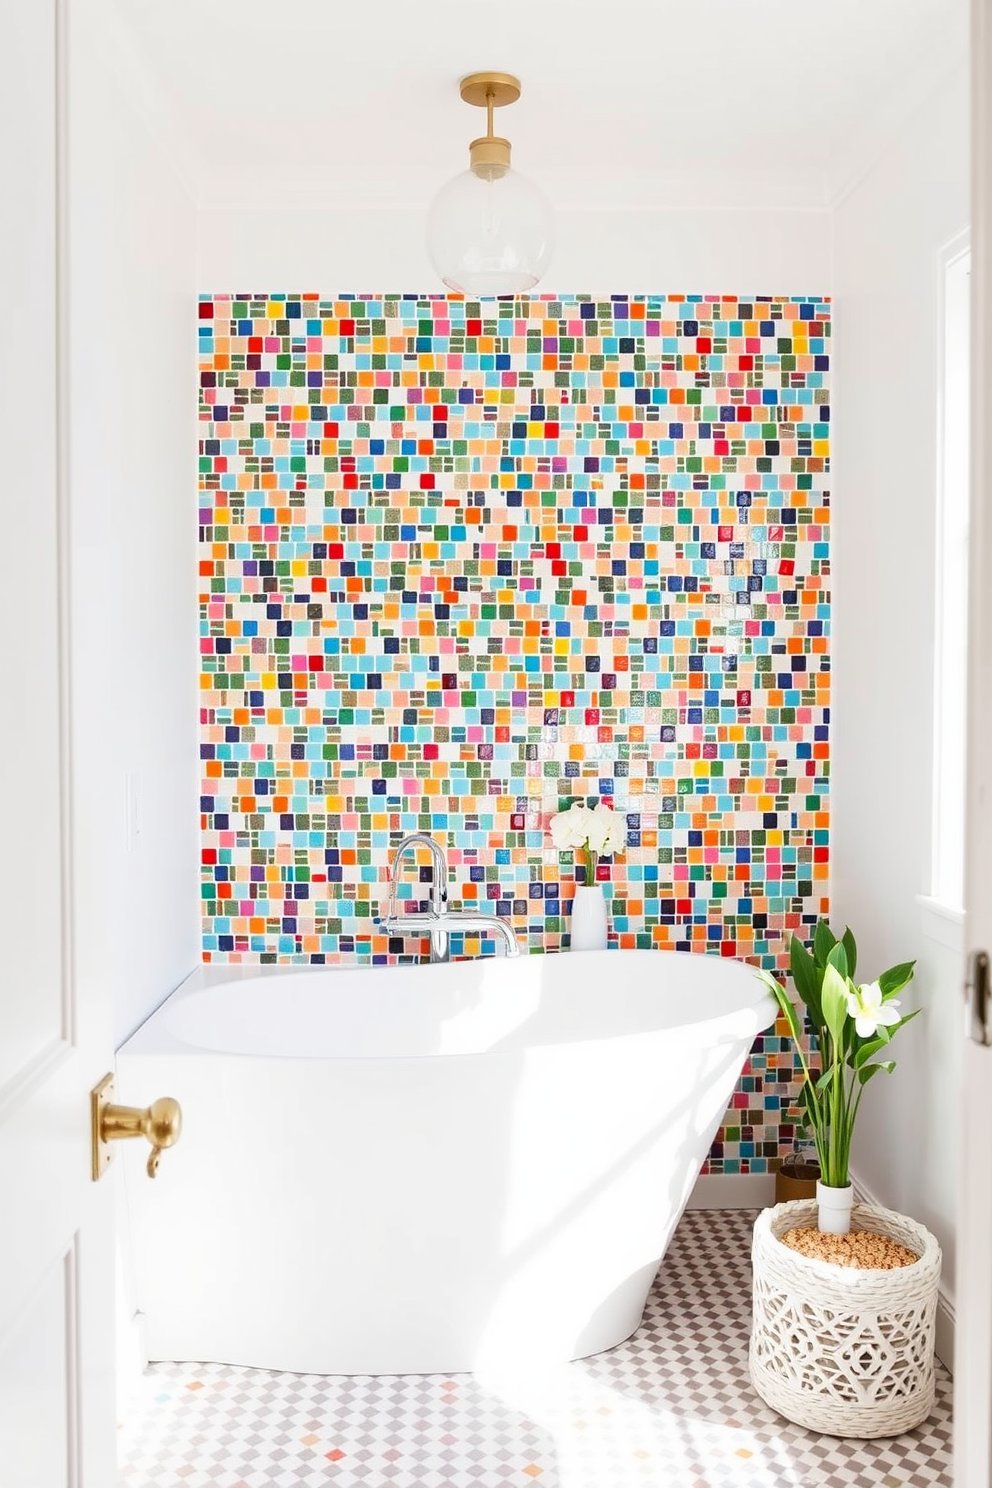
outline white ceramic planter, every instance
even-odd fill
[[[570,950],[583,951],[606,949],[608,944],[608,919],[606,902],[602,885],[577,886],[572,903],[570,929]]]
[[[818,1211],[817,1224],[820,1231],[827,1234],[844,1235],[850,1232],[853,1198],[853,1186],[849,1184],[843,1187],[829,1186],[818,1180],[816,1184],[816,1198]]]
[[[755,1225],[753,1240],[753,1316],[749,1355],[750,1379],[760,1398],[785,1418],[808,1429],[842,1437],[871,1438],[898,1435],[923,1422],[933,1407],[935,1318],[941,1255],[936,1239],[923,1227],[891,1210],[855,1205],[852,1212],[853,1228],[888,1236],[919,1255],[913,1265],[889,1270],[858,1270],[807,1257],[783,1245],[780,1237],[791,1228],[817,1225],[816,1201],[785,1203],[762,1212]]]

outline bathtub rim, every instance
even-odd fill
[[[376,971],[426,971],[429,963],[404,963],[398,966],[339,961],[328,965],[270,964],[198,964],[120,1046],[116,1052],[128,1058],[175,1054],[212,1058],[252,1059],[371,1066],[391,1066],[465,1059],[519,1058],[605,1044],[619,1046],[622,1041],[664,1036],[686,1036],[690,1030],[706,1031],[707,1042],[738,1043],[746,1041],[750,1048],[757,1036],[772,1029],[778,1012],[774,999],[755,974],[755,999],[729,1011],[724,1010],[708,1018],[698,1017],[668,1027],[618,1031],[587,1038],[567,1037],[511,1049],[399,1054],[350,1054],[268,1053],[263,1050],[242,1050],[190,1042],[172,1031],[167,1024],[169,1006],[233,983],[276,980],[316,974]],[[656,951],[639,948],[631,952],[613,950],[601,953],[610,957],[627,955],[692,957],[759,970],[752,963],[736,958],[717,957],[703,952]]]

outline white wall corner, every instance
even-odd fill
[[[836,142],[825,175],[825,196],[831,212],[835,212],[898,143],[914,116],[957,70],[968,65],[967,8],[962,5],[949,6],[936,29],[924,31],[912,56],[906,60],[888,87],[841,141]]]

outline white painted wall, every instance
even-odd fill
[[[561,212],[557,218],[557,249],[542,290],[551,293],[654,293],[827,294],[831,283],[830,213],[818,211],[753,211],[677,211]],[[288,290],[324,293],[384,291],[442,293],[443,289],[429,261],[425,244],[425,213],[410,211],[337,211],[316,207],[284,209],[203,209],[199,216],[198,282],[203,292]]]
[[[866,1092],[853,1152],[856,1176],[878,1200],[927,1224],[944,1247],[944,1288],[953,1297],[957,1106],[961,1050],[961,945],[955,925],[922,909],[916,898],[928,889],[931,824],[932,684],[938,338],[938,248],[968,224],[968,76],[963,58],[959,69],[925,99],[891,145],[835,211],[836,314],[834,579],[833,926],[852,925],[862,950],[858,979],[915,956],[919,965],[909,1001],[925,1010],[895,1043],[896,1072],[876,1079]]]
[[[70,476],[72,485],[71,606],[74,665],[73,718],[78,852],[82,866],[78,887],[77,959],[83,975],[105,979],[113,994],[115,1043],[119,1043],[161,1002],[200,958],[197,906],[196,480],[195,471],[195,212],[147,113],[140,75],[117,64],[113,31],[97,25],[101,10],[87,6],[71,37],[70,349],[73,386]],[[137,779],[140,832],[128,834],[125,806],[125,778]]]

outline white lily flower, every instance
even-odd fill
[[[558,813],[550,819],[549,828],[555,846],[560,851],[584,847],[588,839],[592,814],[585,805],[575,804],[566,810]]]
[[[626,820],[601,802],[593,810],[579,801],[555,815],[549,821],[549,832],[558,851],[572,850],[576,851],[585,850],[584,866],[588,875],[595,876],[598,859],[602,854],[613,855],[626,847]]]
[[[856,988],[847,994],[848,1014],[855,1019],[855,1028],[858,1035],[865,1039],[875,1037],[879,1026],[890,1026],[900,1021],[899,1000],[894,999],[883,1004],[881,987],[877,981]]]
[[[624,819],[600,801],[591,813],[589,844],[595,853],[610,855],[621,850],[626,846],[626,824]]]

